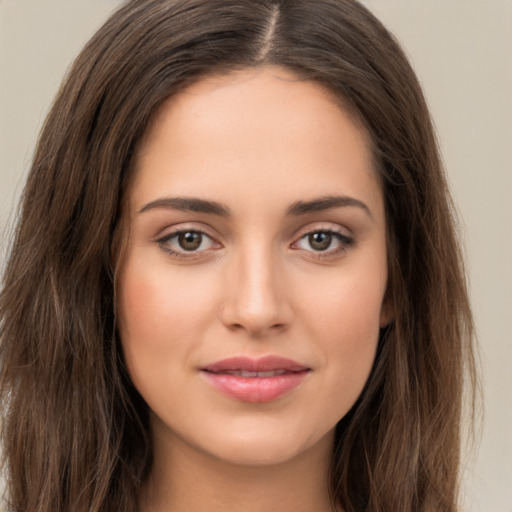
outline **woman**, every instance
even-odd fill
[[[99,30],[74,63],[43,128],[23,199],[22,211],[1,295],[1,392],[5,414],[3,441],[8,473],[8,498],[12,511],[310,510],[321,511],[456,511],[462,383],[465,370],[472,378],[471,318],[449,197],[428,112],[414,73],[392,36],[366,9],[354,1],[258,0],[149,0],[128,2]]]

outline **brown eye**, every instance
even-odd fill
[[[156,241],[160,249],[176,258],[197,258],[209,254],[209,250],[219,249],[223,246],[207,234],[199,230],[185,230],[175,231],[164,236]]]
[[[311,248],[316,251],[324,251],[328,249],[331,245],[332,241],[332,234],[327,232],[316,232],[308,235],[308,241]]]
[[[312,231],[303,235],[302,237],[292,244],[291,248],[300,250],[304,252],[308,252],[318,258],[333,258],[346,252],[355,242],[354,238],[341,233],[335,230],[323,229]]]
[[[181,249],[185,251],[193,251],[198,249],[201,245],[203,238],[202,233],[196,232],[183,232],[178,234],[178,243]]]

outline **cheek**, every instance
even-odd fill
[[[132,380],[137,387],[151,385],[151,379],[156,381],[179,365],[183,368],[189,359],[189,355],[200,343],[202,332],[209,321],[214,310],[214,303],[210,287],[205,287],[200,279],[187,279],[186,272],[170,272],[168,266],[153,264],[140,265],[137,261],[144,261],[143,257],[127,261],[120,276],[118,292],[119,328],[125,360]]]
[[[325,319],[326,331],[326,355],[329,365],[339,371],[340,379],[344,375],[347,380],[364,385],[372,366],[376,351],[379,334],[379,323],[380,301],[373,296],[359,289],[357,299],[353,294],[338,296],[338,300],[333,302],[329,317]]]
[[[386,283],[386,273],[375,272],[371,275],[362,272],[358,273],[348,271],[344,273],[333,273],[322,280],[309,283],[310,293],[304,291],[296,293],[301,303],[302,314],[310,319],[311,328],[318,329],[323,333],[318,339],[338,340],[341,344],[353,342],[357,344],[363,344],[367,341],[371,341],[379,330],[382,304]]]
[[[340,274],[325,280],[322,287],[315,287],[316,293],[302,294],[302,309],[304,317],[308,319],[308,338],[317,340],[320,362],[325,369],[323,386],[326,391],[327,407],[332,407],[333,415],[339,419],[346,414],[360,394],[369,376],[374,361],[379,338],[381,306],[385,288],[385,273],[370,275],[366,274],[366,279],[360,273]]]
[[[200,277],[195,276],[192,280],[185,272],[170,272],[160,265],[152,268],[138,268],[139,265],[128,263],[120,279],[119,294],[119,307],[121,319],[121,325],[126,338],[143,339],[147,342],[169,341],[170,336],[180,338],[191,333],[195,326],[199,325],[213,307],[213,302],[211,294],[211,287],[205,287]]]

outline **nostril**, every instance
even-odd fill
[[[252,336],[259,336],[266,333],[271,332],[282,330],[286,328],[286,324],[281,322],[277,323],[248,322],[240,323],[226,323],[224,322],[227,328],[233,332],[238,331],[245,331]]]

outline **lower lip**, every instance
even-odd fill
[[[270,402],[283,396],[301,384],[308,374],[310,370],[306,370],[301,372],[294,372],[272,377],[254,377],[250,378],[233,375],[215,373],[204,371],[202,373],[206,379],[216,390],[225,395],[243,402],[256,403],[261,403]]]

